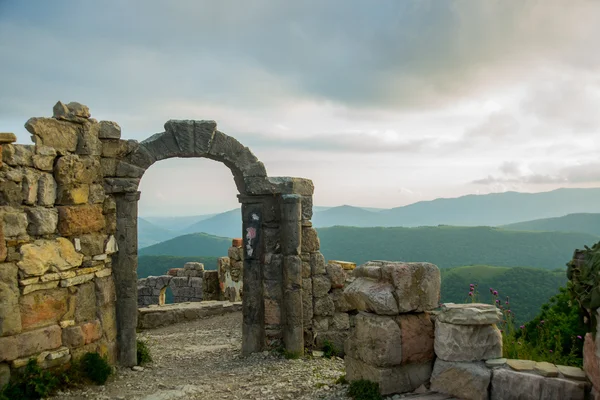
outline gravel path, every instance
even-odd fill
[[[53,399],[169,400],[174,399],[257,399],[265,400],[296,399],[325,399],[329,400],[348,399],[345,395],[347,387],[334,382],[344,373],[343,359],[307,358],[295,360],[288,360],[276,354],[265,352],[241,358],[241,313],[238,312],[146,331],[139,334],[139,338],[147,342],[154,360],[141,371],[119,368],[115,376],[110,378],[106,385],[86,388],[60,393]]]
[[[165,327],[144,331],[137,336],[147,343],[154,361],[139,371],[120,367],[104,386],[91,386],[59,393],[51,399],[146,400],[182,400],[192,399],[215,400],[221,399],[238,400],[350,400],[346,395],[348,386],[336,383],[339,377],[345,374],[343,360],[337,357],[332,359],[307,357],[301,359],[289,360],[273,352],[256,353],[248,357],[241,357],[241,311],[188,322],[180,323]],[[437,394],[415,394],[387,396],[387,400],[410,399],[446,400],[451,397]]]

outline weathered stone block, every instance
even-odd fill
[[[310,227],[302,227],[302,238],[301,251],[304,252],[310,253],[318,251],[320,247],[320,242],[318,237],[317,232],[314,228]]]
[[[312,252],[310,260],[312,272],[313,275],[321,275],[326,273],[325,260],[325,259],[322,253],[318,252]]]
[[[344,346],[345,353],[351,357],[362,361],[373,366],[388,367],[400,365],[402,361],[402,337],[400,328],[393,318],[362,312],[355,317],[355,326]]]
[[[78,266],[82,265],[83,255],[77,253],[69,240],[61,237],[54,240],[38,240],[33,243],[24,245],[20,247],[21,261],[18,262],[18,266],[25,276],[40,276],[49,270],[53,272],[65,271]]]
[[[398,305],[393,293],[394,287],[389,283],[361,277],[356,279],[349,285],[345,288],[344,293],[346,300],[352,305],[354,309],[361,311],[367,311],[382,315],[395,315],[399,314]]]
[[[449,303],[445,303],[442,307],[441,311],[436,316],[437,321],[458,325],[487,325],[499,323],[502,318],[502,313],[495,305],[478,303],[459,304]]]
[[[348,314],[346,313],[342,313],[336,312],[331,319],[330,324],[331,329],[338,330],[346,330],[350,329],[350,319]]]
[[[331,282],[331,287],[335,289],[339,289],[344,287],[346,279],[346,275],[341,265],[336,263],[329,262],[326,267],[326,272]]]
[[[18,358],[17,337],[15,336],[5,336],[0,338],[0,362],[5,361],[11,361]]]
[[[64,289],[55,289],[51,290],[37,291],[20,297],[19,302],[21,317],[22,329],[27,330],[57,324],[68,311],[68,292]]]
[[[23,189],[23,202],[27,205],[33,205],[36,203],[38,190],[38,181],[41,173],[31,169],[25,169],[23,176],[22,191]]]
[[[105,220],[102,211],[102,206],[95,204],[97,205],[67,206],[62,206],[58,207],[59,217],[58,229],[60,234],[64,236],[70,236],[101,231],[105,226]]]
[[[69,121],[80,124],[83,124],[87,122],[91,115],[88,107],[77,102],[71,102],[65,105],[63,102],[58,101],[53,108],[53,117],[59,120],[64,120]]]
[[[271,299],[264,299],[265,315],[265,325],[277,325],[281,324],[281,307],[279,302],[275,300]]]
[[[13,263],[0,263],[0,336],[13,335],[21,331],[21,318],[19,310],[19,291],[17,278],[18,274],[18,267]]]
[[[400,312],[411,312],[415,311],[420,312],[434,309],[438,306],[440,298],[441,277],[438,267],[433,264],[423,263],[384,262],[382,265],[382,277],[393,284],[395,296],[398,300],[398,308]]]
[[[97,157],[81,156],[72,154],[60,157],[59,157],[54,168],[54,177],[59,185],[73,186],[85,184],[90,184],[96,182],[101,178],[100,169],[100,162]]]
[[[327,296],[327,295],[331,288],[331,282],[329,277],[325,275],[318,275],[313,277],[312,282],[312,288],[313,296],[317,298],[320,297]]]
[[[434,345],[436,356],[446,361],[475,361],[499,358],[502,356],[502,337],[500,332],[495,325],[455,325],[442,322],[436,320],[435,327],[435,341]]]
[[[401,331],[402,345],[402,364],[411,363],[422,363],[431,361],[435,358],[434,347],[434,324],[428,313],[420,313],[416,314],[402,314],[395,319],[399,326]]]
[[[347,301],[345,297],[342,289],[333,289],[330,294],[331,297],[334,303],[335,309],[338,312],[342,312],[346,313],[346,312],[354,310],[353,306]]]
[[[485,366],[483,362],[450,362],[437,359],[435,362],[431,378],[431,390],[437,392],[447,394],[457,398],[468,400],[488,400],[488,389],[491,379],[491,371]]]
[[[117,334],[116,320],[115,307],[111,305],[107,305],[99,308],[99,315],[103,330],[105,336],[108,341],[115,341]]]
[[[38,186],[37,201],[38,205],[46,207],[50,207],[54,205],[56,200],[57,194],[57,186],[52,174],[42,173],[38,182]]]
[[[33,139],[37,147],[42,145],[54,148],[60,155],[76,151],[77,147],[77,143],[81,126],[64,121],[60,121],[53,118],[30,118],[24,126],[30,133],[34,135]]]
[[[86,256],[93,256],[101,254],[104,254],[105,244],[108,238],[107,234],[97,233],[92,233],[90,234],[84,234],[79,237],[80,241],[80,252]]]
[[[99,121],[98,137],[101,139],[120,139],[121,135],[121,129],[119,125],[115,122],[109,121]]]
[[[0,366],[0,388],[2,388],[10,382],[10,379],[11,373],[9,365],[5,363],[1,363]]]
[[[89,184],[82,184],[80,185],[59,186],[57,190],[56,204],[65,205],[70,205],[87,204],[89,197]]]
[[[75,347],[80,347],[85,344],[85,340],[83,331],[81,326],[70,326],[63,329],[62,334],[62,339],[63,345],[70,347],[70,348]]]
[[[101,324],[99,320],[94,320],[89,322],[85,323],[81,326],[84,338],[84,344],[88,344],[96,341],[102,337],[102,328]]]
[[[96,306],[96,299],[95,286],[93,282],[88,282],[78,286],[75,296],[75,322],[82,322],[89,321],[95,319],[97,307]]]
[[[17,341],[18,357],[20,358],[25,357],[47,350],[55,349],[61,346],[62,342],[62,331],[59,325],[54,325],[27,332],[22,333],[16,337]]]
[[[561,400],[565,399],[576,400],[583,400],[585,397],[585,383],[563,379],[553,378],[545,378],[538,375],[513,371],[506,369],[499,368],[492,371],[492,379],[490,396],[491,400],[515,400],[519,399],[552,400]]]
[[[34,151],[34,146],[30,145],[11,144],[7,144],[2,146],[2,161],[9,165],[14,166],[26,166],[30,167],[33,166],[32,158]]]
[[[16,210],[11,210],[4,213],[3,218],[3,230],[5,238],[13,238],[26,235],[27,231],[28,221],[27,216],[24,212]]]
[[[396,393],[404,393],[413,391],[422,385],[428,382],[432,371],[433,362],[422,364],[412,364],[400,366],[388,367],[375,367],[347,355],[344,358],[346,369],[346,379],[351,382],[357,380],[363,379],[378,383],[380,388],[380,394],[385,395]]]
[[[319,298],[315,298],[314,301],[313,312],[315,316],[333,316],[335,310],[335,306],[331,297],[332,296],[326,296]]]
[[[17,182],[12,181],[8,180],[9,181],[3,181],[0,187],[0,205],[5,206],[17,206],[21,204],[23,200],[22,192],[22,188],[21,181]]]
[[[38,236],[51,234],[56,231],[58,222],[58,212],[53,208],[35,207],[26,209],[29,222],[27,229],[27,232],[31,235]]]
[[[127,154],[128,150],[128,146],[127,141],[123,140],[102,140],[102,157],[111,158],[119,158],[123,157]],[[116,163],[115,168],[116,170]]]

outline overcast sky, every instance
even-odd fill
[[[600,187],[600,1],[432,1],[365,0],[253,1],[57,0],[0,0],[0,131],[15,132],[21,144],[31,142],[23,124],[31,116],[51,116],[55,101],[77,101],[89,106],[94,118],[119,122],[124,138],[141,140],[162,130],[168,119],[215,119],[219,129],[245,144],[263,161],[270,176],[298,176],[312,179],[315,184],[315,204],[392,207],[435,198],[511,190],[537,192],[562,187]],[[175,215],[211,213],[238,207],[232,175],[224,165],[206,159],[171,159],[154,164],[142,179],[141,215]]]

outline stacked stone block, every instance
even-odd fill
[[[222,299],[232,302],[241,301],[242,297],[243,283],[243,260],[244,252],[242,246],[242,239],[233,239],[232,245],[228,250],[228,257],[219,257],[218,262],[219,286]]]
[[[353,272],[356,267],[354,263],[339,261],[329,261],[326,265],[323,256],[319,253],[315,258],[312,280],[312,291],[307,292],[312,304],[311,310],[313,311],[312,332],[305,334],[311,345],[321,348],[327,341],[332,344],[342,357],[344,353],[344,343],[348,336],[353,316],[348,313],[352,308],[343,296],[344,287],[353,281]]]
[[[111,256],[118,251],[115,236],[115,201],[105,194],[100,164],[102,145],[99,137],[107,124],[112,124],[115,135],[121,135],[118,125],[106,121],[98,122],[90,117],[89,108],[77,103],[59,103],[54,108],[54,118],[30,118],[24,127],[32,134],[33,145],[12,144],[16,138],[11,134],[0,134],[1,153],[0,166],[0,383],[5,383],[10,371],[24,366],[30,358],[36,358],[43,368],[58,366],[89,351],[97,351],[108,356],[111,363],[116,360],[117,351],[116,344],[115,290]]]
[[[485,360],[496,359],[502,356],[502,335],[496,325],[501,321],[502,315],[495,305],[474,303],[470,304],[455,304],[449,303],[442,306],[442,309],[436,317],[435,326],[435,352],[437,357],[431,379],[431,389],[465,399],[488,399],[488,389],[491,379],[491,372],[485,365]]]
[[[345,346],[346,378],[351,381],[365,379],[378,383],[382,394],[411,392],[429,380],[434,362],[434,326],[429,311],[438,306],[440,295],[440,271],[435,265],[427,263],[413,263],[378,261],[372,261],[358,267],[354,272],[355,280],[344,289],[344,296],[351,309],[358,311]]]
[[[165,296],[167,287],[170,287],[173,294],[173,303],[192,302],[198,302],[203,300],[204,264],[195,262],[190,262],[185,264],[183,268],[176,268],[169,270],[167,275],[157,276],[159,277],[151,276],[138,280],[138,307],[145,307],[152,304],[165,305]]]

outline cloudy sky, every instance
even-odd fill
[[[562,187],[600,187],[600,1],[483,1],[311,0],[299,2],[267,0],[238,1],[76,0],[34,1],[0,0],[0,131],[16,132],[20,143],[31,142],[22,124],[31,116],[49,116],[56,101],[77,101],[89,106],[94,117],[119,122],[124,138],[141,140],[162,130],[168,119],[215,119],[220,130],[239,139],[264,162],[270,176],[299,176],[315,181],[315,204],[392,207],[435,198],[512,190],[536,192]],[[236,191],[230,171],[223,165],[204,159],[171,159],[154,164],[142,179],[140,213],[176,215],[212,213],[237,207]]]

